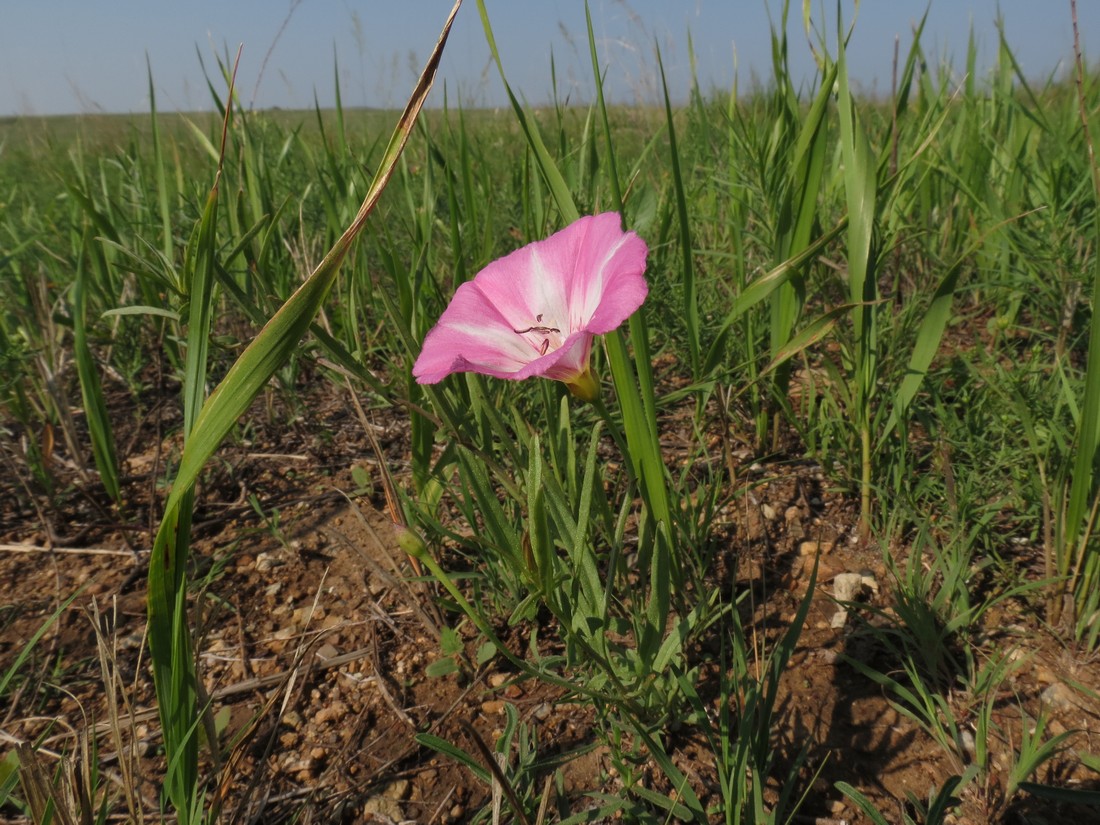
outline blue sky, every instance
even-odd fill
[[[216,58],[244,45],[238,84],[242,100],[257,107],[311,108],[315,94],[323,107],[334,101],[334,59],[345,106],[400,106],[431,47],[451,4],[450,0],[23,0],[4,0],[0,29],[0,115],[148,111],[146,54],[151,64],[159,109],[197,110],[212,108],[199,57],[219,85]],[[689,32],[703,89],[730,87],[736,71],[742,89],[771,75],[768,9],[777,20],[780,0],[590,0],[594,29],[611,96],[619,102],[655,101],[654,45],[659,43],[673,96],[683,100],[690,81]],[[996,17],[1000,8],[1009,42],[1028,77],[1037,78],[1068,68],[1073,57],[1069,0],[933,0],[924,39],[926,54],[963,66],[971,22],[979,42],[982,71],[987,70],[997,51]],[[554,55],[560,97],[587,102],[592,89],[583,0],[485,0],[511,85],[532,104],[549,99],[551,51]],[[852,74],[866,91],[888,92],[894,39],[900,36],[903,53],[926,4],[909,0],[863,0],[850,48]],[[501,106],[504,92],[488,54],[475,0],[465,0],[440,70],[451,100],[470,105]],[[801,0],[793,0],[790,30],[792,67],[798,76],[811,75],[814,62],[801,27]],[[1100,2],[1079,0],[1084,51],[1100,37]],[[833,0],[814,0],[815,18],[836,7]],[[852,16],[852,0],[843,0],[846,19]],[[440,84],[430,103],[443,101]]]

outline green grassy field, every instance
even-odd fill
[[[63,822],[184,820],[351,821],[384,783],[452,765],[462,805],[423,783],[421,821],[485,821],[497,803],[513,821],[791,822],[801,815],[871,822],[1035,822],[1094,815],[1100,778],[1098,467],[1100,364],[1097,185],[1089,138],[1100,134],[1098,78],[1030,81],[1005,42],[989,77],[932,72],[918,36],[901,54],[899,87],[890,100],[862,101],[849,87],[843,54],[826,53],[813,85],[796,89],[778,38],[773,76],[763,90],[647,109],[593,105],[464,112],[434,93],[431,110],[402,122],[403,155],[390,139],[399,111],[252,112],[208,113],[0,120],[0,447],[3,457],[0,695],[6,704],[0,798],[4,817]],[[259,609],[265,587],[295,588],[291,568],[263,568],[262,555],[300,550],[294,521],[350,502],[399,570],[386,604],[419,628],[392,641],[403,657],[398,704],[463,697],[496,721],[465,727],[414,714],[386,769],[368,762],[349,786],[325,771],[278,779],[272,750],[300,684],[219,671],[220,633]],[[600,399],[584,404],[554,380],[507,381],[466,372],[423,386],[410,373],[423,341],[459,286],[492,261],[588,215],[612,210],[649,245],[645,305],[593,348]],[[900,736],[865,744],[875,723],[844,717],[845,740],[811,711],[865,697]],[[98,644],[85,615],[91,599],[140,599],[115,625],[97,618]],[[287,674],[302,673],[302,647],[263,647]],[[577,735],[564,736],[515,695],[536,696]],[[225,679],[237,679],[257,700],[241,721]],[[811,665],[828,651],[829,677],[820,683]],[[586,785],[569,770],[586,759]]]

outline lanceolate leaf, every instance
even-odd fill
[[[722,344],[726,339],[733,324],[749,310],[764,300],[789,279],[797,269],[816,256],[847,227],[847,219],[843,218],[833,228],[790,258],[755,280],[744,289],[732,302],[733,306],[720,326],[713,345],[710,349],[703,367],[703,374],[709,374],[720,365],[725,353]]]
[[[795,335],[778,351],[773,359],[764,370],[762,374],[767,374],[788,360],[827,337],[841,317],[852,310],[853,306],[848,303],[835,308],[807,325]]]

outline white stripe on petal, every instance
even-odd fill
[[[528,285],[530,291],[529,304],[537,315],[542,315],[541,325],[560,327],[570,321],[568,298],[565,293],[562,274],[549,271],[539,253],[537,245],[532,245],[530,252],[530,271]],[[530,323],[535,324],[535,318]]]
[[[525,364],[537,357],[537,353],[533,353],[531,346],[524,337],[496,324],[475,325],[450,321],[443,324],[446,329],[463,335],[482,345],[498,351],[502,359],[514,360],[517,365]],[[468,355],[464,351],[457,355]]]
[[[631,236],[624,232],[605,252],[594,273],[580,273],[579,278],[584,286],[581,290],[574,289],[573,301],[570,310],[570,330],[583,329],[594,315],[602,300],[606,287],[605,273],[613,258]]]

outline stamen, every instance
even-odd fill
[[[512,329],[516,334],[523,335],[530,333],[534,333],[545,336],[538,348],[540,356],[546,355],[551,346],[552,340],[552,336],[559,336],[556,340],[560,343],[561,330],[556,327],[547,326],[542,324],[544,315],[540,313],[536,315],[536,324],[524,329]]]

